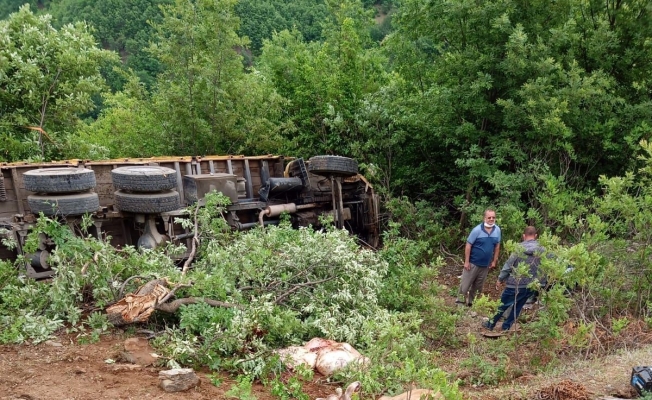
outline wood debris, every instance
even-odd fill
[[[535,397],[536,400],[591,400],[592,397],[588,390],[581,384],[570,380],[564,380],[560,382],[541,389],[537,393]]]

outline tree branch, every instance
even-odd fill
[[[191,252],[182,269],[182,276],[184,276],[189,268],[196,254],[197,248],[200,243],[198,232],[198,223],[197,219],[198,211],[200,207],[198,203],[195,208],[194,217],[194,235],[192,241]]]
[[[168,294],[161,299],[160,304],[166,303],[167,301],[175,295],[176,291],[182,288],[186,287],[190,287],[193,285],[191,284],[178,284],[168,292]]]
[[[174,313],[178,310],[181,305],[194,304],[203,302],[209,305],[215,307],[230,308],[243,309],[240,305],[213,300],[209,299],[189,297],[180,299],[167,303],[157,304],[154,309],[170,313]]]
[[[291,294],[303,287],[312,286],[332,280],[336,278],[337,277],[332,277],[328,278],[316,281],[311,281],[299,284],[295,284],[292,288],[284,293],[276,299],[275,304],[279,304],[286,298]]]

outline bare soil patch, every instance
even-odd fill
[[[235,381],[227,375],[219,376],[223,383],[218,387],[212,385],[209,371],[198,371],[200,382],[199,388],[177,393],[168,393],[159,388],[158,372],[165,368],[151,367],[131,370],[107,363],[107,359],[119,359],[126,336],[120,334],[104,335],[98,343],[88,344],[76,344],[68,336],[61,336],[53,342],[62,344],[60,348],[48,344],[30,345],[0,346],[0,400],[85,400],[110,399],[222,399]],[[312,398],[323,397],[334,392],[333,386],[319,382],[321,378],[316,378],[315,382],[306,384],[304,391]],[[253,386],[253,394],[260,400],[268,400],[275,399],[263,385],[257,384]]]
[[[116,358],[122,349],[125,335],[104,335],[100,342],[86,345],[73,343],[68,337],[62,336],[56,341],[63,346],[57,347],[48,344],[30,345],[0,346],[0,400],[51,400],[142,399],[226,399],[225,392],[236,382],[227,375],[220,376],[223,382],[219,387],[212,385],[208,371],[198,371],[202,383],[198,388],[178,393],[167,393],[158,387],[158,372],[163,368],[153,367],[131,370],[116,368],[114,364],[107,364],[104,360]],[[515,380],[496,386],[461,386],[466,399],[530,399],[540,392],[552,392],[551,388],[568,386],[568,381],[577,383],[584,387],[592,399],[599,399],[607,395],[625,398],[634,398],[628,382],[632,366],[650,364],[652,360],[652,345],[635,350],[622,351],[601,359],[591,360],[581,360],[557,368],[544,376],[526,374]],[[334,386],[326,383],[324,377],[317,376],[314,382],[305,385],[304,390],[312,399],[333,393]],[[264,386],[256,383],[252,393],[260,400],[275,399]],[[457,369],[455,365],[441,365],[451,372]],[[560,399],[576,400],[576,397],[560,397]]]

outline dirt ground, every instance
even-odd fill
[[[69,338],[62,336],[55,340],[37,345],[0,346],[0,399],[51,400],[142,399],[221,399],[227,397],[223,394],[229,390],[234,381],[226,376],[221,377],[223,382],[218,388],[212,384],[208,373],[199,372],[200,384],[197,389],[176,393],[168,393],[159,388],[158,372],[163,368],[146,367],[129,371],[126,364],[114,363],[107,363],[106,360],[117,360],[123,348],[126,336],[116,335],[104,335],[98,343],[82,345],[73,343]],[[333,392],[333,386],[316,382],[307,385],[303,390],[313,398],[324,397]],[[253,394],[260,400],[274,399],[262,385],[254,385]]]
[[[11,346],[0,346],[0,399],[49,400],[147,399],[223,399],[234,381],[224,376],[220,388],[213,385],[208,374],[199,372],[201,383],[199,388],[179,393],[167,393],[158,387],[158,372],[160,368],[148,367],[129,371],[121,364],[107,364],[105,360],[118,358],[125,339],[123,335],[104,335],[99,343],[83,345],[74,343],[65,336],[47,344]],[[554,386],[566,380],[581,383],[595,400],[608,395],[631,399],[633,394],[628,386],[632,366],[652,364],[652,345],[632,351],[624,351],[601,360],[581,361],[561,367],[546,376],[524,376],[513,382],[497,387],[483,387],[463,386],[462,390],[467,399],[527,399],[540,388]],[[333,393],[333,386],[326,383],[323,378],[316,377],[316,381],[305,386],[304,391],[313,399]],[[275,399],[264,386],[255,384],[253,394],[260,400]],[[576,400],[572,396],[558,399]]]
[[[159,388],[158,372],[163,368],[148,367],[132,369],[119,362],[111,363],[106,360],[119,360],[127,336],[121,332],[103,336],[97,344],[79,344],[70,336],[63,334],[50,342],[32,345],[0,346],[0,399],[51,400],[140,399],[226,399],[225,392],[229,390],[235,381],[226,375],[220,377],[222,383],[218,388],[211,383],[211,377],[207,371],[197,371],[201,382],[198,388],[178,393],[168,393]],[[478,386],[462,381],[461,389],[465,398],[489,400],[545,398],[561,400],[600,399],[610,396],[621,398],[632,398],[634,394],[628,384],[632,367],[640,365],[652,365],[652,344],[633,349],[628,349],[598,360],[560,360],[555,368],[544,375],[532,375],[524,374],[511,382],[503,382],[497,386]],[[313,399],[333,394],[335,386],[316,373],[315,381],[305,385],[303,391]],[[553,391],[569,382],[579,385],[589,397],[558,396],[554,397],[537,397],[536,392],[547,388]],[[471,333],[479,336],[479,326],[483,316],[476,315],[469,309],[464,315],[456,333],[464,335]],[[460,367],[452,360],[464,358],[464,353],[442,355],[433,361],[452,376],[460,378]],[[457,269],[446,268],[438,278],[451,294],[459,282]],[[267,389],[258,383],[253,390],[253,394],[259,400],[277,399]],[[487,281],[487,292],[493,299],[499,296],[492,284],[496,279],[492,274]],[[450,295],[446,302],[454,304],[454,298]]]

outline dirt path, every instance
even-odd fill
[[[635,393],[629,383],[632,367],[652,364],[652,345],[640,349],[629,351],[624,351],[596,360],[581,360],[569,365],[561,366],[543,376],[525,375],[513,382],[500,387],[486,388],[479,388],[467,391],[468,399],[519,399],[532,398],[533,394],[543,388],[549,388],[568,380],[582,384],[592,399],[600,399],[610,396],[621,398],[636,398]],[[575,400],[575,397],[568,397],[569,400]]]

